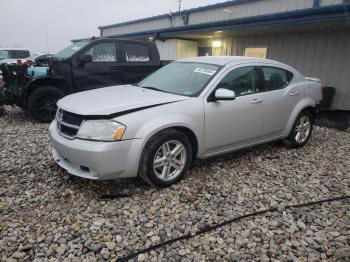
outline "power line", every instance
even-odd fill
[[[165,241],[151,246],[148,248],[140,250],[125,256],[118,259],[117,262],[125,262],[131,259],[136,257],[140,254],[147,253],[151,251],[178,241],[185,240],[189,239],[194,237],[208,232],[217,229],[226,225],[234,223],[239,221],[245,218],[253,217],[264,214],[268,212],[276,212],[281,210],[277,207],[273,207],[275,208],[271,208],[247,214],[242,215],[231,219],[229,219],[220,223],[208,226],[193,233],[190,233],[171,239]],[[321,200],[298,204],[285,206],[283,209],[300,208],[309,206],[318,205],[323,203],[328,202],[340,201],[350,199],[350,194],[345,196],[340,196]]]

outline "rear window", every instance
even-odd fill
[[[125,57],[125,61],[128,63],[145,63],[150,62],[150,54],[149,49],[147,45],[139,44],[125,44],[124,47]]]
[[[292,73],[287,70],[281,68],[273,67],[264,67],[263,65],[262,69],[264,80],[265,85],[264,86],[265,91],[271,91],[285,88],[293,78],[293,73]]]

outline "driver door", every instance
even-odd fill
[[[82,63],[77,62],[77,66],[73,68],[75,85],[79,91],[88,90],[103,87],[121,84],[125,83],[124,82],[124,77],[121,64],[118,60],[117,46],[115,42],[103,42],[97,44],[93,46],[84,53],[92,56],[92,62]]]
[[[263,115],[263,102],[261,99],[261,94],[257,93],[258,83],[258,74],[255,66],[246,66],[229,70],[215,89],[222,88],[234,90],[236,98],[233,100],[228,100],[209,102],[205,101],[205,145],[207,155],[218,153],[250,144],[258,141],[262,127]]]

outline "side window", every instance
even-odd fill
[[[220,88],[224,88],[232,90],[235,92],[236,97],[241,96],[247,95],[255,93],[256,90],[257,78],[256,68],[253,66],[249,66],[251,67],[243,67],[235,69],[227,74],[217,87]]]
[[[86,54],[90,54],[92,57],[92,62],[117,62],[116,47],[117,46],[113,43],[101,43],[94,46],[84,53]]]
[[[293,78],[293,74],[287,70],[275,67],[262,67],[263,76],[265,85],[264,87],[264,91],[271,91],[285,88]]]
[[[11,52],[11,58],[25,58],[29,56],[30,56],[30,55],[29,51],[21,50],[14,50],[12,51]]]
[[[147,45],[139,44],[125,44],[124,47],[125,57],[125,61],[128,63],[145,63],[150,62],[150,56],[149,49]]]

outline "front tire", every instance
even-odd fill
[[[139,177],[147,183],[159,187],[164,187],[169,186],[179,181],[187,172],[192,162],[192,146],[187,136],[181,132],[174,129],[167,129],[153,136],[146,145],[141,157],[139,172]]]
[[[305,110],[300,113],[294,123],[291,131],[289,135],[285,140],[284,138],[284,143],[288,146],[292,148],[299,148],[305,145],[308,141],[311,135],[313,128],[314,117],[310,111]]]
[[[56,102],[60,99],[65,95],[64,91],[53,86],[43,86],[34,90],[29,96],[27,102],[27,108],[33,118],[34,119],[40,122],[45,123],[51,122],[54,119],[57,108]]]

